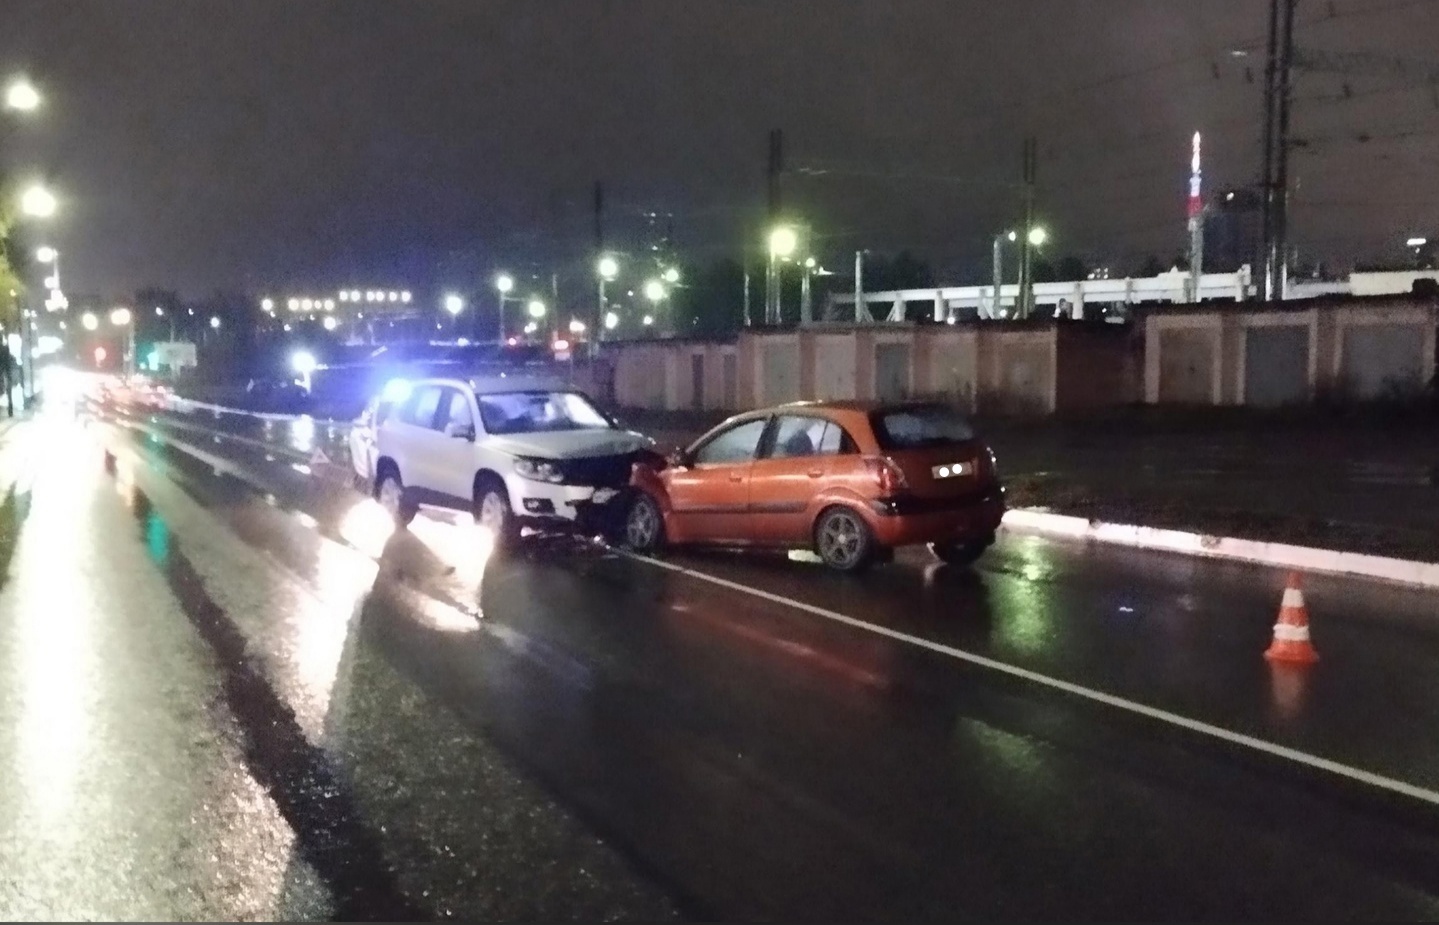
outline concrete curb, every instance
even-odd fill
[[[1352,575],[1419,587],[1439,588],[1439,563],[1429,563],[1284,544],[1204,535],[1184,531],[1092,521],[1086,518],[1056,514],[1040,509],[1017,509],[1006,512],[1003,527],[1015,531],[1121,545],[1135,548],[1262,564],[1282,568],[1334,574]]]

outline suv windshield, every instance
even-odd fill
[[[484,429],[487,434],[500,435],[546,432],[611,429],[613,424],[581,394],[570,392],[533,390],[502,393],[481,394],[476,396]]]
[[[969,421],[959,412],[941,405],[926,405],[876,411],[871,416],[874,433],[881,448],[887,451],[949,446],[975,439],[975,433]]]

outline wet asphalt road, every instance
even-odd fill
[[[468,524],[423,516],[410,532],[391,535],[338,468],[303,462],[330,437],[322,428],[206,416],[113,417],[83,426],[61,414],[21,425],[1,438],[0,741],[0,917],[26,917],[892,920],[1029,919],[1432,919],[1439,916],[1439,811],[1423,802],[962,661],[917,640],[989,658],[1428,789],[1439,789],[1439,610],[1432,595],[1316,576],[1306,586],[1323,662],[1307,672],[1274,672],[1262,658],[1283,580],[1269,570],[1007,536],[974,572],[953,572],[912,555],[855,580],[776,556],[671,555],[663,568],[584,544],[541,541],[515,557],[490,558]]]

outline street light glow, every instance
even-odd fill
[[[653,325],[654,321],[653,316],[648,314],[643,316],[642,321],[643,326],[649,326]]]
[[[540,319],[546,314],[546,304],[541,300],[537,298],[529,301],[527,308],[529,315],[535,319]]]
[[[644,296],[652,302],[658,302],[664,299],[666,295],[666,290],[664,285],[660,280],[652,279],[645,283],[644,290]]]
[[[606,330],[613,330],[619,325],[619,319],[618,314],[612,311],[606,313],[604,317],[604,326]]]
[[[1416,237],[1418,236],[1407,239],[1406,246],[1412,248],[1423,247],[1428,243],[1428,239],[1425,237]]]
[[[109,316],[112,324],[118,326],[125,326],[130,324],[132,320],[132,313],[128,308],[120,307],[113,309]]]
[[[46,263],[53,263],[58,257],[58,252],[54,247],[45,246],[39,248],[36,252],[36,258],[39,262]]]
[[[41,105],[41,97],[37,89],[28,79],[21,77],[13,80],[7,87],[5,97],[5,104],[7,108],[18,111],[27,112],[33,111]]]
[[[211,328],[218,330],[221,326],[221,319],[217,316],[211,316],[209,323]]]
[[[446,295],[444,299],[444,308],[453,316],[457,316],[464,309],[464,300],[457,294],[452,293]]]
[[[576,335],[583,334],[586,329],[586,325],[581,321],[577,319],[572,319],[569,323],[568,328],[571,333]]]
[[[307,376],[313,373],[317,367],[317,361],[313,354],[308,351],[300,350],[291,355],[291,367],[298,375]]]
[[[510,293],[513,289],[515,284],[514,280],[510,275],[502,273],[497,276],[495,282],[496,289],[503,295]]]
[[[786,226],[781,226],[772,230],[769,237],[769,248],[772,256],[780,258],[788,258],[794,253],[798,246],[798,234],[793,228]]]
[[[325,330],[333,332],[338,326],[338,321],[336,317],[332,315],[326,315],[324,318],[322,323]]]
[[[677,284],[680,279],[680,274],[678,269],[674,267],[668,267],[662,275],[663,281],[670,284]]]
[[[813,270],[817,265],[817,260],[812,256],[807,258],[804,262],[805,268]]]
[[[89,331],[94,331],[98,329],[99,321],[96,315],[92,312],[85,312],[82,317],[82,326]]]
[[[57,207],[57,202],[53,194],[42,186],[36,185],[26,189],[21,197],[21,209],[28,216],[40,218],[46,218],[53,215]]]
[[[606,255],[599,259],[597,269],[601,278],[607,281],[613,281],[617,276],[619,272],[619,266],[618,262],[614,257]]]
[[[1032,246],[1041,246],[1046,243],[1048,236],[1047,230],[1042,227],[1034,227],[1029,232],[1027,237],[1029,242]]]
[[[270,298],[264,298],[261,303],[262,310],[266,312],[272,312],[274,309],[274,301]]]

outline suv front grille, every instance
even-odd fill
[[[566,484],[600,487],[620,488],[629,484],[635,454],[629,453],[620,455],[562,460],[557,462]]]

